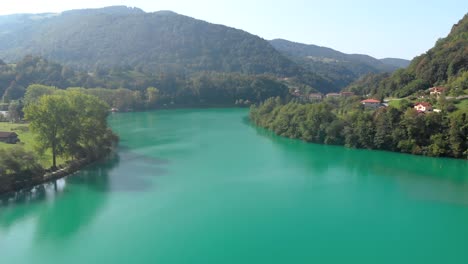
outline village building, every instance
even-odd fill
[[[18,139],[18,135],[14,132],[0,132],[0,142],[2,142],[10,144],[15,144],[21,140]]]
[[[341,97],[341,94],[337,93],[329,93],[325,96],[328,98],[336,98]]]
[[[446,88],[444,87],[438,86],[440,87],[433,87],[429,89],[430,93],[430,95],[439,96],[445,92]]]
[[[380,107],[381,105],[381,104],[380,100],[372,99],[365,99],[367,100],[362,100],[361,103],[362,104],[366,107],[365,108],[375,109]]]
[[[414,109],[415,109],[419,112],[421,113],[424,112],[432,111],[432,105],[429,103],[425,102],[421,102],[416,104],[415,103]]]
[[[302,95],[300,90],[299,89],[295,89],[292,93],[293,96],[300,97]]]
[[[352,92],[341,92],[341,96],[344,97],[349,97],[354,96],[354,93]]]
[[[320,93],[313,93],[309,94],[309,100],[312,101],[321,101],[323,99],[323,95]]]

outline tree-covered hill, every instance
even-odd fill
[[[446,38],[439,39],[433,47],[425,53],[413,59],[407,68],[398,70],[390,75],[382,75],[378,76],[372,75],[364,77],[349,86],[347,89],[355,92],[359,94],[372,94],[380,96],[390,96],[402,97],[407,96],[421,90],[425,90],[431,87],[441,85],[445,86],[449,89],[448,93],[456,95],[462,93],[468,89],[468,13],[458,23],[453,26],[451,31]]]
[[[167,11],[146,13],[139,9],[123,7],[108,7],[110,8],[67,11],[59,14],[23,15],[0,17],[0,57],[8,62],[15,62],[27,55],[41,56],[51,61],[55,61],[73,68],[94,72],[102,69],[133,70],[147,74],[172,73],[188,75],[205,71],[250,74],[269,74],[283,78],[294,78],[324,92],[335,88],[332,83],[300,66],[273,48],[266,40],[241,30],[206,22]]]
[[[150,109],[170,107],[232,106],[243,106],[261,102],[272,96],[289,97],[289,88],[287,83],[271,75],[249,75],[238,73],[202,72],[189,75],[165,73],[152,75],[144,74],[140,72],[124,70],[119,71],[102,69],[93,73],[78,70],[52,62],[40,57],[27,56],[14,64],[7,64],[0,62],[0,103],[0,110],[6,110],[8,104],[19,100],[25,102],[29,100],[26,95],[28,88],[37,84],[51,86],[55,89],[65,89],[71,87],[80,87],[80,91],[95,95],[107,102],[110,106],[122,109]]]
[[[346,54],[329,48],[312,45],[297,43],[281,39],[270,40],[270,42],[276,49],[305,67],[334,83],[335,86],[342,88],[366,74],[371,73],[391,72],[401,67],[405,67],[406,60],[400,59],[387,59],[379,60],[367,55],[355,54]]]
[[[396,58],[384,58],[379,60],[385,64],[393,66],[399,68],[405,68],[409,66],[410,62],[409,60]]]

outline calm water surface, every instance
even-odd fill
[[[310,144],[278,137],[250,125],[247,120],[247,109],[210,109],[118,114],[110,117],[110,123],[121,138],[121,146],[117,156],[104,163],[95,165],[54,185],[47,185],[0,207],[0,263],[169,263],[425,263],[468,263],[468,161],[426,158],[407,155]]]

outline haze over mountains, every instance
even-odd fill
[[[244,31],[195,19],[168,11],[146,13],[140,9],[120,6],[98,9],[73,10],[57,14],[23,14],[0,16],[0,59],[10,63],[21,60],[25,55],[38,55],[74,68],[93,72],[102,68],[137,71],[145,74],[172,73],[188,75],[200,72],[215,72],[238,73],[252,75],[267,74],[282,78],[288,77],[296,82],[308,85],[322,92],[337,91],[367,73],[391,72],[407,65],[407,61],[396,59],[378,60],[366,55],[346,54],[327,48],[290,42],[283,40],[268,41]]]

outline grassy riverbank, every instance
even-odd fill
[[[16,144],[7,144],[0,141],[0,149],[10,149],[16,146],[21,146],[27,151],[31,152],[35,152],[36,141],[32,133],[30,132],[28,124],[21,124],[6,122],[0,122],[0,131],[15,132],[20,140],[20,142]],[[41,155],[39,155],[39,159],[41,164],[44,168],[49,168],[53,164],[51,163],[52,155],[50,151],[46,151]],[[65,163],[67,160],[61,157],[57,159],[57,163],[60,165]]]

